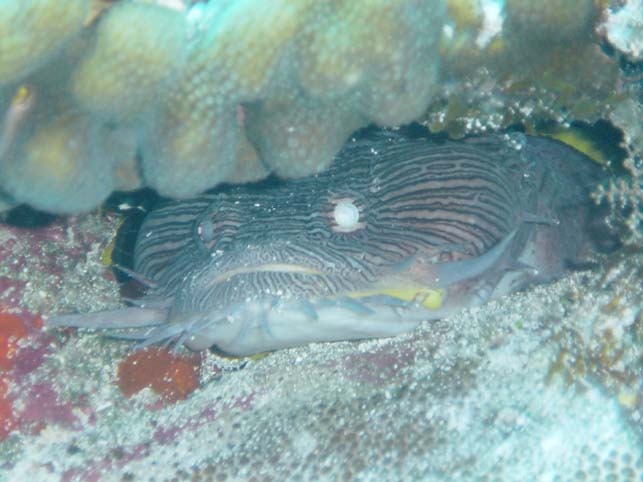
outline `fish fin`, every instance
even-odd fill
[[[61,315],[52,316],[47,319],[46,325],[50,327],[70,327],[100,329],[113,329],[134,328],[156,326],[164,323],[167,318],[167,311],[163,309],[131,307],[119,309],[92,313]]]
[[[352,298],[346,295],[335,298],[330,298],[322,300],[320,303],[323,306],[335,306],[339,308],[343,308],[347,309],[357,315],[366,316],[370,315],[374,312],[364,304],[357,299]]]
[[[560,220],[555,218],[551,218],[532,213],[526,212],[521,213],[521,221],[528,224],[538,224],[551,226],[555,226],[560,224]]]
[[[137,281],[143,285],[148,288],[155,288],[159,285],[154,281],[148,278],[142,274],[128,268],[124,266],[117,264],[113,264],[112,268],[120,271],[136,281]]]
[[[395,263],[391,267],[391,273],[400,273],[408,271],[416,262],[420,256],[424,257],[429,256],[437,258],[444,254],[451,255],[455,253],[465,255],[470,254],[472,250],[472,246],[468,243],[445,243],[432,246],[429,248],[419,249],[414,253]]]
[[[125,297],[121,297],[122,300],[129,304],[139,308],[165,309],[169,308],[172,304],[172,299],[170,298],[153,297],[133,298]]]
[[[501,259],[514,237],[517,230],[515,229],[488,251],[480,256],[464,260],[437,264],[435,282],[436,287],[445,287],[463,281],[477,277],[495,265]]]
[[[315,322],[319,321],[319,317],[317,312],[313,304],[309,300],[305,299],[301,299],[299,302],[301,308],[304,313],[309,320]]]
[[[538,274],[538,269],[535,267],[525,262],[518,260],[508,260],[505,269],[508,271],[531,271]]]

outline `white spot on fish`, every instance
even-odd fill
[[[334,219],[338,226],[343,230],[349,231],[355,228],[359,221],[359,210],[351,201],[342,201],[337,203],[334,210]]]

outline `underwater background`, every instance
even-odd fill
[[[0,389],[0,481],[237,480],[618,481],[643,480],[643,161],[643,2],[639,0],[345,0],[209,0],[0,0]],[[193,352],[156,346],[133,352],[132,343],[74,329],[54,330],[43,328],[50,314],[117,309],[138,289],[113,264],[131,265],[133,235],[146,212],[161,198],[187,198],[228,183],[298,178],[323,172],[353,133],[366,126],[394,127],[413,123],[414,128],[453,139],[507,131],[554,137],[584,152],[611,175],[593,191],[592,199],[602,205],[622,246],[554,283],[529,289],[421,326],[413,332],[390,338],[354,342],[318,343],[253,357],[226,357],[208,350]]]

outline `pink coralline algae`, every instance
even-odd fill
[[[25,312],[18,314],[0,311],[0,440],[5,439],[13,430],[27,430],[31,432],[40,430],[48,421],[63,422],[67,423],[73,420],[70,409],[64,407],[57,401],[55,392],[49,384],[43,382],[32,386],[27,382],[28,376],[42,364],[50,346],[50,338],[42,332],[42,320],[38,317]]]
[[[168,348],[149,347],[145,349],[133,352],[120,362],[118,370],[118,384],[125,397],[129,398],[143,389],[148,387],[161,396],[165,402],[173,402],[184,399],[199,386],[199,355],[194,354],[184,356],[171,353]]]
[[[54,304],[65,300],[61,295],[61,283],[73,266],[82,271],[87,262],[88,252],[102,245],[93,229],[86,224],[82,230],[76,219],[64,220],[60,219],[43,228],[21,228],[0,224],[0,439],[4,439],[15,433],[36,433],[51,424],[70,427],[78,421],[73,410],[82,409],[83,403],[77,401],[72,404],[61,398],[59,389],[60,381],[55,378],[55,370],[46,377],[39,375],[47,363],[47,359],[61,347],[60,341],[43,330],[43,322],[39,313],[49,311]],[[101,268],[96,279],[108,283]]]

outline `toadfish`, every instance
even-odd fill
[[[147,215],[136,241],[132,274],[147,285],[148,293],[129,307],[112,311],[49,317],[48,326],[109,329],[119,337],[138,340],[140,346],[161,343],[182,344],[197,351],[211,346],[230,355],[246,355],[316,342],[388,337],[411,330],[424,321],[440,318],[536,283],[553,280],[563,275],[569,265],[583,261],[595,248],[590,231],[594,219],[589,193],[605,176],[604,170],[581,153],[557,141],[517,134],[472,138],[462,141],[434,140],[381,129],[350,140],[326,172],[305,178],[225,188],[193,199],[169,202]]]

